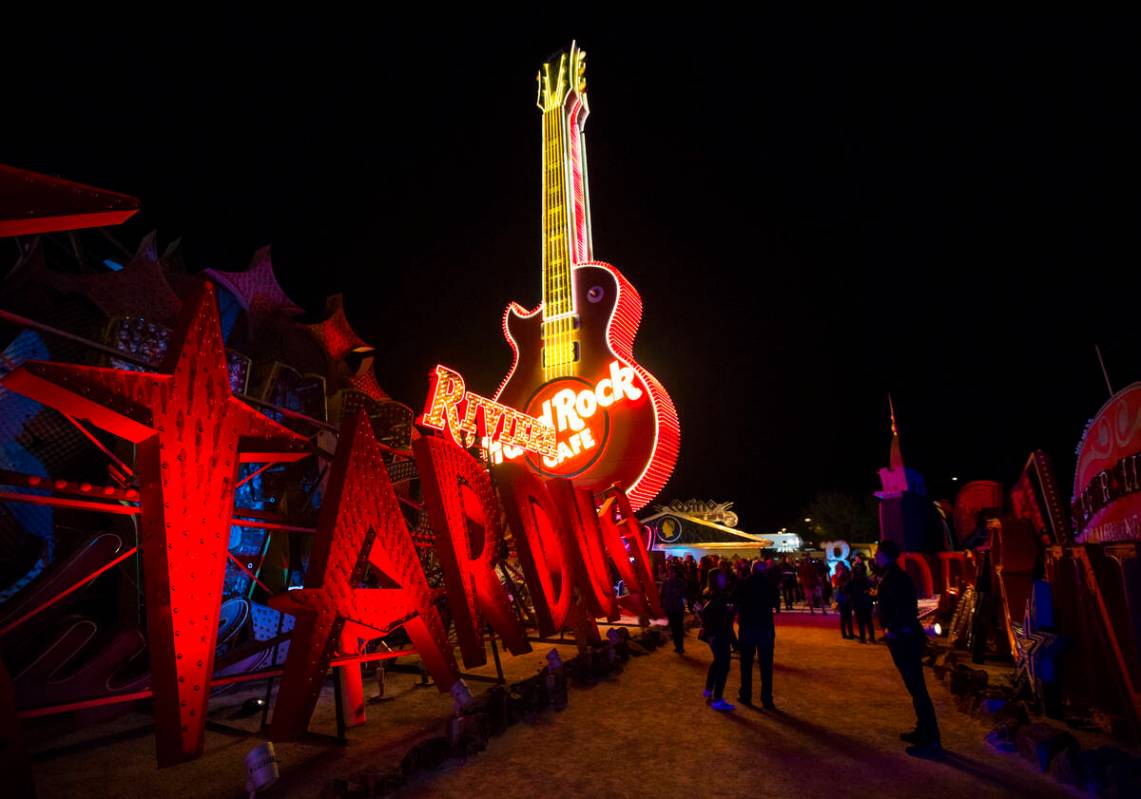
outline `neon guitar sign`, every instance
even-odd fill
[[[617,482],[625,487],[634,510],[644,507],[661,490],[676,464],[681,433],[672,400],[657,379],[633,359],[633,342],[641,317],[641,299],[632,285],[613,265],[593,260],[583,128],[589,110],[586,97],[585,53],[574,45],[554,63],[546,63],[539,74],[538,106],[542,112],[543,172],[542,228],[543,232],[542,303],[530,310],[513,302],[504,313],[503,332],[514,353],[514,362],[494,400],[545,422],[556,430],[557,455],[540,455],[502,446],[502,458],[523,460],[544,477],[574,478],[577,484],[599,491]]]

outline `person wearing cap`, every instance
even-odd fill
[[[876,563],[883,573],[877,599],[879,620],[886,631],[885,639],[894,662],[911,697],[917,718],[916,728],[899,736],[910,745],[906,750],[908,754],[917,757],[938,758],[943,755],[935,713],[923,674],[922,659],[926,646],[926,636],[918,620],[917,596],[912,580],[899,565],[900,548],[894,541],[881,541],[876,554]]]

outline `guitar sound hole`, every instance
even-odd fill
[[[602,300],[604,293],[603,287],[595,285],[590,288],[587,293],[587,300],[592,303],[597,303]]]

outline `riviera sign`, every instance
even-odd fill
[[[555,433],[549,419],[541,420],[467,391],[462,377],[459,373],[438,364],[431,376],[431,384],[424,412],[417,421],[420,425],[442,432],[447,431],[456,443],[463,447],[473,446],[478,438],[485,446],[496,442],[517,452],[532,452],[545,458],[557,456]]]

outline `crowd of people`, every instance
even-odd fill
[[[843,562],[838,563],[834,573],[829,574],[829,566],[822,560],[806,556],[794,561],[785,556],[779,559],[748,559],[735,555],[730,558],[708,555],[698,560],[688,553],[684,558],[673,556],[659,565],[658,581],[663,587],[673,574],[675,582],[669,590],[686,612],[692,613],[701,606],[711,571],[725,569],[731,588],[756,572],[762,575],[776,595],[772,612],[791,611],[801,605],[813,616],[818,610],[825,615],[832,609],[838,613],[842,638],[876,643],[876,635],[872,620],[875,586],[875,581],[861,555],[854,555],[850,568]]]
[[[788,558],[772,559],[722,558],[712,554],[697,560],[690,555],[669,558],[660,565],[661,601],[667,616],[676,653],[685,654],[686,614],[694,614],[700,623],[699,639],[708,645],[714,658],[707,672],[704,698],[715,711],[731,711],[736,707],[723,698],[734,649],[739,653],[740,675],[738,702],[752,707],[753,660],[759,665],[761,707],[775,711],[772,680],[775,645],[775,616],[802,603],[809,613],[837,611],[842,638],[867,643],[885,642],[912,698],[917,717],[916,729],[900,735],[913,755],[934,758],[942,754],[934,711],[923,677],[921,662],[927,638],[918,620],[918,606],[913,582],[898,565],[899,548],[890,542],[882,542],[871,564],[856,554],[848,564],[838,562],[830,575],[827,563],[807,556],[794,563]],[[881,637],[877,640],[873,608],[877,610]]]

